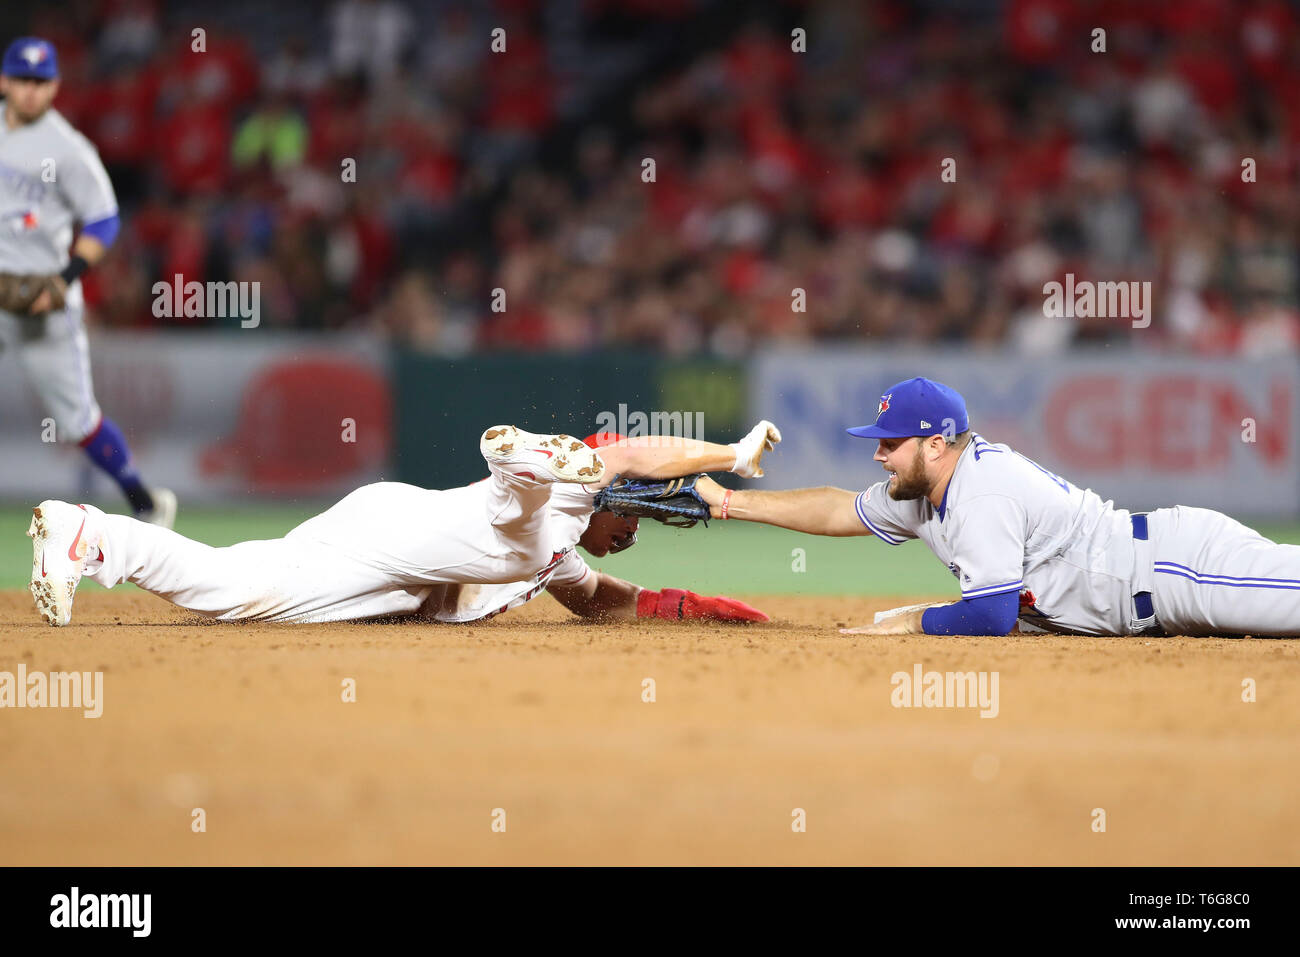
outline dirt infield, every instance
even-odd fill
[[[141,592],[80,595],[75,625],[57,632],[38,623],[26,593],[0,592],[0,671],[103,671],[103,717],[46,708],[0,709],[0,864],[1043,864],[1296,865],[1300,860],[1294,789],[1300,768],[1300,642],[1279,640],[843,637],[834,628],[903,601],[749,597],[774,615],[773,624],[749,628],[661,623],[600,626],[575,621],[550,599],[478,625],[244,626],[200,622]],[[974,709],[894,708],[890,675],[920,663],[925,670],[998,672],[998,715],[985,719]],[[1245,678],[1256,681],[1258,702],[1241,701]],[[356,703],[341,700],[347,678],[356,679]],[[792,831],[795,808],[806,813],[806,833]],[[206,831],[192,831],[193,809],[206,815]],[[642,701],[645,678],[654,679],[655,701]],[[504,809],[505,832],[493,831],[494,809]],[[1096,808],[1105,810],[1105,832],[1093,831]]]

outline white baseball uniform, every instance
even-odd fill
[[[593,512],[594,493],[572,483],[543,484],[507,474],[490,463],[491,476],[469,486],[447,490],[428,490],[401,483],[376,483],[356,490],[322,514],[305,521],[281,539],[245,542],[218,549],[161,528],[86,506],[101,542],[99,559],[87,562],[86,576],[108,587],[127,581],[193,612],[217,619],[292,622],[328,622],[420,613],[444,622],[464,622],[488,617],[528,602],[549,585],[577,585],[594,573],[574,550]]]
[[[1276,544],[1218,512],[1188,507],[1161,508],[1146,515],[1147,538],[1135,537],[1133,515],[1051,473],[1005,444],[991,444],[975,433],[960,457],[939,509],[926,500],[894,501],[885,480],[860,493],[856,501],[859,518],[872,533],[892,546],[919,537],[958,578],[963,599],[1018,592],[1022,629],[1096,635],[1138,634],[1162,629],[1169,634],[1208,635],[1300,635],[1300,547]],[[1156,622],[1140,613],[1139,595],[1151,596]]]
[[[37,121],[10,130],[0,109],[0,273],[47,275],[58,273],[67,266],[75,222],[92,223],[117,215],[117,202],[111,183],[94,146],[52,107]],[[0,353],[12,351],[46,410],[55,421],[57,440],[76,443],[90,434],[98,424],[101,413],[93,395],[88,342],[83,323],[83,298],[80,280],[72,282],[67,290],[65,307],[40,317],[22,316],[0,310]]]

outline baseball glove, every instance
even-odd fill
[[[707,527],[710,509],[695,489],[698,475],[668,480],[618,479],[597,493],[595,499],[596,511],[608,511],[621,516],[649,517],[669,526],[688,528],[703,520]]]
[[[66,284],[60,275],[26,275],[0,274],[0,309],[18,315],[27,315],[42,292],[49,290],[52,310],[61,309],[65,304]]]

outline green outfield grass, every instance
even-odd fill
[[[952,575],[918,541],[891,547],[869,538],[824,539],[746,523],[722,523],[686,530],[666,528],[651,522],[642,522],[638,545],[622,554],[589,561],[594,567],[653,588],[676,586],[709,593],[860,595],[908,595],[956,593]],[[232,508],[183,508],[176,531],[213,546],[277,537],[322,509],[314,506],[267,506]],[[0,507],[0,588],[25,588],[31,568],[30,542],[25,535],[31,511],[17,506]],[[1300,525],[1260,524],[1259,531],[1279,542],[1300,543]],[[87,581],[86,588],[99,587]]]

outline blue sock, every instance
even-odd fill
[[[134,512],[139,513],[151,510],[154,506],[152,498],[133,467],[129,448],[121,429],[111,420],[104,416],[97,429],[80,443],[91,461],[115,480],[127,498]]]

